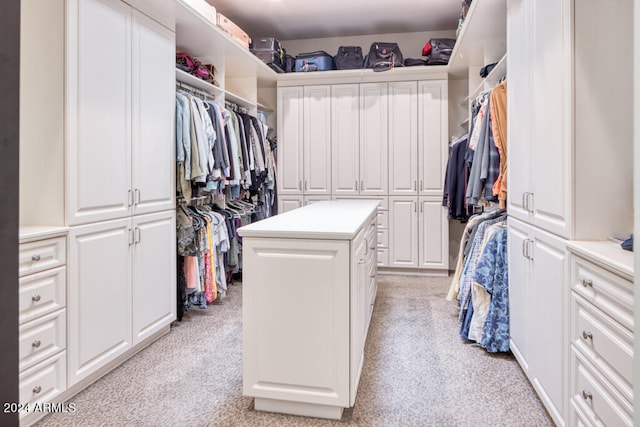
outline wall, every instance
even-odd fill
[[[339,46],[348,46],[353,45],[362,47],[363,55],[367,54],[372,43],[375,42],[394,42],[398,43],[404,58],[422,58],[422,49],[426,43],[431,38],[455,38],[455,30],[447,31],[423,32],[402,33],[375,35],[336,37],[317,39],[287,40],[280,41],[289,55],[295,56],[300,53],[323,50],[332,55],[335,55]]]
[[[634,189],[633,193],[634,205],[634,234],[640,237],[640,142],[640,73],[637,72],[640,70],[640,0],[635,0],[634,3],[633,32],[634,42],[633,55],[634,59],[633,104],[633,109],[634,127],[633,131],[634,149],[633,159],[634,169]],[[640,295],[640,280],[638,280],[638,272],[640,272],[640,250],[634,250],[634,294],[637,302]],[[633,383],[637,386],[640,382],[640,357],[634,358],[633,369],[634,374]],[[632,397],[634,398],[633,405],[636,412],[635,416],[636,420],[639,418],[638,411],[640,407],[640,394],[636,389]],[[640,334],[634,331],[634,354],[640,354]],[[634,319],[635,325],[640,325],[640,311],[638,302],[634,303]]]
[[[0,5],[0,59],[0,90],[2,94],[0,98],[0,115],[4,123],[0,127],[0,158],[2,162],[0,169],[0,270],[2,274],[0,278],[0,340],[2,347],[0,354],[0,403],[15,403],[19,402],[18,383],[18,273],[18,196],[19,106],[20,0],[1,0]],[[18,425],[18,413],[6,413],[2,410],[0,414],[0,425],[10,427]]]

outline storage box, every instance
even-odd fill
[[[250,44],[251,40],[247,33],[243,31],[240,27],[219,12],[217,14],[217,26],[230,35],[248,49]]]

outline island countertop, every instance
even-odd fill
[[[243,237],[258,237],[332,239],[352,239],[357,233],[365,220],[376,212],[379,202],[375,200],[361,200],[350,199],[346,200],[337,200],[318,202],[244,226],[238,229],[238,233]]]

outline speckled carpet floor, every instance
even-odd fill
[[[253,400],[242,396],[242,335],[241,284],[231,285],[224,305],[190,310],[183,321],[174,323],[171,332],[71,399],[76,405],[76,413],[52,414],[40,421],[39,426],[266,426],[487,426],[524,427],[553,425],[512,355],[492,355],[477,346],[463,343],[458,336],[457,307],[444,299],[451,279],[398,276],[380,276],[378,294],[365,350],[365,361],[355,406],[345,411],[340,422],[253,411]]]

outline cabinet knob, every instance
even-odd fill
[[[360,259],[359,262],[359,264],[364,264],[366,263],[366,259]]]
[[[593,339],[593,334],[591,332],[583,331],[582,334],[583,339],[587,340],[589,339]]]
[[[41,260],[41,256],[38,254],[34,254],[32,257],[32,261],[37,262]]]
[[[582,396],[584,400],[592,400],[593,398],[592,393],[588,391],[584,390],[581,393]]]
[[[35,348],[39,348],[41,345],[41,341],[39,340],[35,340],[32,344],[33,347]]]
[[[581,284],[582,282],[583,287],[593,287],[593,283],[592,280],[588,279],[581,279]]]
[[[41,300],[41,296],[39,295],[36,295],[32,296],[32,301],[35,302],[39,302]]]
[[[41,386],[37,386],[33,388],[33,393],[36,394],[40,393],[42,390]]]

